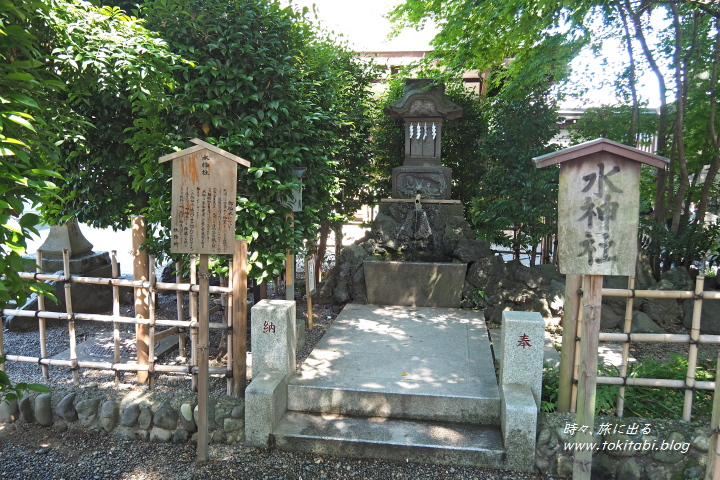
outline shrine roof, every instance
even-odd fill
[[[562,163],[581,157],[595,153],[604,151],[610,153],[632,160],[659,168],[664,168],[670,161],[668,158],[653,154],[616,142],[603,138],[593,140],[558,151],[532,158],[538,168],[542,168],[550,165]]]

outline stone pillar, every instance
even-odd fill
[[[246,410],[245,422],[246,444],[258,447],[267,447],[270,436],[287,409],[287,378],[294,373],[297,338],[296,323],[296,305],[294,301],[265,299],[253,306],[251,318],[252,352],[252,381],[245,392]]]
[[[501,423],[504,444],[507,455],[507,464],[509,469],[532,472],[534,468],[534,462],[538,413],[541,400],[544,339],[544,322],[540,314],[535,312],[522,312],[504,311],[501,334],[502,356],[500,371]]]
[[[517,384],[529,387],[539,408],[541,399],[542,387],[542,372],[544,353],[544,322],[541,315],[536,312],[526,312],[504,311],[502,317],[501,341],[503,358],[500,368],[500,385]]]

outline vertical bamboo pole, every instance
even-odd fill
[[[63,251],[63,262],[64,288],[66,308],[68,323],[70,346],[70,359],[72,363],[73,381],[76,386],[80,385],[79,373],[77,363],[77,350],[75,324],[72,308],[71,288],[70,279],[70,261],[69,252],[66,247]]]
[[[141,248],[147,237],[147,226],[145,218],[141,216],[133,217],[132,225],[133,262],[134,272],[134,280],[138,280],[147,281],[148,271],[148,259],[147,252]],[[148,350],[149,346],[148,329],[148,325],[136,325],[137,360],[139,365],[148,365]],[[135,288],[135,318],[147,319],[149,314],[148,299],[147,289],[143,288]],[[139,382],[143,383],[147,382],[149,372],[139,371],[137,373]]]
[[[232,331],[233,331],[232,344],[228,340],[228,348],[233,351],[232,360],[233,396],[244,397],[245,388],[247,379],[247,366],[246,362],[247,348],[247,240],[236,240],[234,245],[232,286],[233,290]]]
[[[209,285],[208,262],[208,254],[200,254],[200,265],[199,280],[200,284],[199,293],[199,313],[198,364],[198,435],[197,462],[205,462],[207,459],[208,447],[208,414],[207,410],[208,404],[208,378],[209,356]]]
[[[698,276],[696,280],[695,289],[695,296],[691,329],[690,333],[691,339],[688,356],[688,364],[685,383],[686,383],[682,420],[689,422],[691,418],[692,404],[694,391],[693,389],[695,382],[695,372],[697,364],[698,341],[700,332],[702,305],[702,295],[704,288],[704,276]]]
[[[718,442],[718,430],[720,426],[720,379],[717,374],[720,370],[720,355],[718,355],[716,370],[715,387],[713,401],[713,407],[710,426],[710,435],[708,453],[708,460],[706,470],[705,480],[720,480],[720,442]]]
[[[38,318],[40,343],[40,358],[47,358],[47,345],[46,322],[45,318]],[[43,273],[42,262],[43,262],[42,251],[38,250],[36,254],[36,261],[38,266],[37,273]],[[43,311],[45,310],[45,296],[42,294],[38,294],[38,310]],[[49,379],[49,369],[48,365],[41,365],[43,378]]]
[[[294,301],[294,255],[292,254],[290,249],[286,249],[286,272],[285,276],[286,286],[286,300]],[[290,213],[285,217],[290,219],[290,228],[294,228],[294,214]]]
[[[631,333],[632,325],[632,314],[634,299],[634,295],[627,298],[623,332],[627,334]],[[629,356],[630,342],[628,341],[623,343],[620,371],[620,376],[625,378],[627,374],[628,360]],[[624,404],[625,386],[620,386],[619,393],[616,403],[617,416],[622,418],[624,410]],[[628,290],[634,290],[635,284],[635,277],[631,275],[628,279]]]
[[[572,394],[574,365],[576,345],[577,329],[580,299],[579,293],[582,283],[582,275],[572,274],[567,274],[566,280],[564,312],[563,323],[563,332],[559,378],[557,412],[570,412]]]
[[[223,304],[223,314],[226,326],[226,343],[227,347],[226,360],[226,395],[231,396],[233,391],[232,365],[233,361],[233,355],[232,346],[233,338],[235,333],[232,328],[233,324],[233,295],[225,293],[221,297]],[[221,284],[230,288],[232,293],[234,270],[235,266],[232,260],[230,262],[228,277],[224,280],[221,276]]]
[[[190,332],[191,344],[191,353],[190,366],[193,367],[197,366],[197,354],[198,332],[197,327],[192,327]],[[190,292],[189,297],[189,304],[191,320],[193,322],[197,322],[198,318],[197,302],[198,294],[197,292]],[[191,285],[197,285],[197,272],[196,257],[194,254],[190,256],[190,277]],[[193,391],[197,391],[198,387],[198,374],[193,372],[191,380],[191,387]]]
[[[180,291],[176,291],[177,305],[177,312],[178,320],[184,321],[185,317],[184,304],[184,293]],[[186,353],[186,334],[184,329],[181,329],[178,336],[179,357],[185,357]],[[179,261],[175,263],[176,273],[176,283],[180,284],[182,280],[181,269],[181,262]]]
[[[598,342],[600,323],[603,275],[586,275],[583,302],[584,310],[583,314],[582,335],[580,343],[580,350],[582,354],[578,379],[578,393],[577,424],[589,427],[585,432],[579,431],[577,440],[578,444],[588,444],[592,442],[594,426],[595,399],[598,355]],[[579,450],[575,452],[573,463],[573,480],[591,480],[592,451]]]
[[[113,323],[113,363],[117,364],[121,362],[120,347],[120,336],[119,323],[115,321]],[[112,289],[113,293],[113,316],[120,317],[120,301],[119,288],[117,285],[113,285]],[[119,278],[119,266],[117,260],[117,251],[113,250],[111,253],[112,278]],[[114,374],[115,380],[115,384],[118,385],[121,380],[121,371],[116,369]]]
[[[148,385],[149,389],[153,389],[155,380],[154,375],[155,353],[155,306],[156,297],[155,284],[156,280],[155,263],[155,258],[151,254],[149,257],[149,279],[150,285],[148,291],[149,322],[148,329]]]

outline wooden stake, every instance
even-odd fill
[[[149,318],[150,322],[148,326],[148,388],[153,390],[154,384],[155,344],[155,303],[156,299],[155,284],[156,279],[155,266],[155,258],[151,254],[149,257],[149,275],[150,287],[148,291],[148,296]]]
[[[692,402],[694,393],[693,389],[695,382],[695,373],[697,362],[698,342],[700,331],[702,304],[702,297],[704,286],[704,276],[698,276],[696,280],[695,291],[695,299],[693,307],[693,314],[690,334],[691,340],[688,355],[688,364],[686,376],[686,386],[684,400],[682,419],[687,422],[691,420]]]
[[[47,345],[46,322],[43,317],[38,318],[40,342],[40,358],[47,358]],[[43,260],[42,255],[42,251],[38,250],[36,253],[36,261],[38,266],[37,270],[38,274],[43,272],[42,265]],[[42,294],[38,294],[38,310],[45,311],[45,296]],[[41,366],[43,378],[49,379],[49,368],[45,365]]]
[[[286,291],[286,300],[294,301],[294,256],[289,248],[286,251],[286,271],[285,275]],[[294,226],[294,214],[290,213],[285,217],[290,219],[290,227],[293,228]]]
[[[631,333],[632,327],[632,314],[634,299],[633,297],[628,297],[626,305],[624,324],[623,332],[627,334]],[[620,371],[620,377],[627,377],[627,372],[630,342],[628,341],[623,342],[622,351]],[[624,402],[625,388],[623,385],[619,390],[619,394],[616,403],[617,416],[622,418],[624,410]],[[631,275],[628,279],[628,289],[632,290],[634,289],[635,277]]]
[[[557,412],[569,412],[571,407],[572,387],[572,382],[574,370],[575,351],[577,334],[578,310],[581,298],[579,294],[582,284],[582,275],[572,274],[567,274],[566,279],[565,298],[564,315],[562,324],[563,328],[563,332],[559,378]]]
[[[594,426],[595,399],[598,355],[598,338],[600,326],[603,275],[586,275],[585,280],[583,306],[582,334],[580,342],[581,360],[578,378],[578,391],[577,422],[579,426],[588,427],[585,432],[578,431],[576,435],[578,444],[588,444],[592,442]],[[592,451],[578,450],[574,454],[573,469],[573,480],[591,480]]]
[[[76,386],[80,385],[79,373],[78,369],[77,350],[75,323],[72,307],[71,288],[71,284],[67,281],[64,284],[65,299],[69,333],[70,347],[70,360],[72,364],[73,380]],[[63,272],[66,280],[68,280],[70,276],[70,261],[69,252],[66,247],[63,251]]]
[[[209,397],[208,382],[209,352],[209,287],[208,254],[201,254],[199,278],[200,285],[199,300],[199,319],[200,325],[198,335],[198,417],[198,435],[197,462],[203,462],[207,461],[208,445],[208,413],[207,409]]]
[[[132,226],[133,262],[134,272],[134,280],[148,281],[148,259],[147,252],[140,247],[145,243],[147,236],[147,226],[145,218],[141,216],[133,217]],[[147,326],[143,325],[137,325],[136,330],[137,359],[139,365],[148,365],[149,345],[149,330]],[[146,288],[135,288],[135,314],[136,318],[149,319],[148,293]],[[148,379],[148,372],[138,371],[138,381],[141,383],[146,383]]]
[[[115,321],[113,324],[113,359],[115,364],[120,363],[121,358],[120,353],[120,336],[119,323]],[[120,317],[120,302],[119,287],[114,284],[112,288],[113,294],[113,316]],[[111,253],[111,258],[112,270],[111,274],[113,278],[117,278],[119,275],[119,266],[117,260],[117,253],[114,249]],[[121,374],[120,370],[115,370],[115,384],[118,385],[121,380]]]
[[[176,291],[177,305],[177,312],[178,320],[185,320],[184,301],[184,293],[180,291]],[[186,353],[186,334],[183,329],[179,334],[178,343],[179,341],[179,357],[185,357]],[[181,271],[181,262],[179,261],[175,263],[176,273],[176,283],[180,284],[182,280]]]
[[[198,329],[192,327],[190,336],[191,340],[191,356],[190,363],[192,367],[197,367],[197,357]],[[198,294],[191,290],[190,297],[190,301],[189,305],[191,318],[191,322],[196,323],[198,322],[198,309],[197,302]],[[190,280],[192,285],[197,285],[197,273],[196,256],[191,254],[190,259]],[[191,381],[191,387],[193,391],[198,391],[198,379],[197,374],[193,374]]]
[[[232,395],[239,397],[244,397],[247,378],[247,366],[246,362],[247,348],[247,242],[243,240],[236,240],[233,261],[232,296],[233,300],[232,321],[232,344],[228,341],[229,350],[232,350],[232,366],[233,388]]]
[[[716,372],[715,387],[713,401],[713,407],[710,426],[710,435],[708,453],[708,460],[706,470],[705,480],[720,480],[720,442],[718,442],[718,429],[720,426],[720,379],[717,375],[717,372],[720,372],[720,355],[718,355],[716,367]]]

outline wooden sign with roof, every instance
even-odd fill
[[[159,163],[173,160],[171,224],[172,234],[171,253],[233,254],[234,248],[236,214],[237,168],[238,164],[250,168],[250,162],[198,139],[193,139],[194,146],[159,158]]]
[[[637,251],[637,236],[639,216],[639,192],[640,164],[645,163],[662,169],[670,160],[603,138],[588,142],[532,159],[538,168],[560,163],[558,202],[558,251],[560,272],[564,274],[607,275],[634,276]]]

